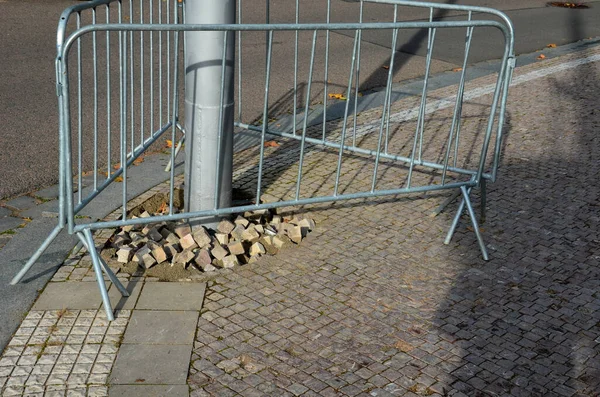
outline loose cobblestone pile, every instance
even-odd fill
[[[216,230],[208,229],[203,226],[192,227],[189,223],[166,222],[156,225],[127,226],[118,230],[108,243],[109,248],[103,253],[124,265],[137,264],[144,269],[149,269],[158,264],[168,263],[172,266],[181,266],[186,269],[190,266],[202,272],[212,272],[220,268],[231,268],[244,264],[256,262],[264,254],[275,255],[283,247],[292,243],[299,244],[306,235],[317,226],[313,220],[302,215],[283,217],[273,211],[262,210],[245,213],[237,216],[233,222],[225,218],[217,225]],[[143,211],[140,217],[150,217],[149,212]]]

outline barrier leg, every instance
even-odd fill
[[[27,262],[21,269],[15,277],[11,280],[10,284],[14,285],[20,282],[21,280],[33,265],[45,251],[58,235],[63,228],[63,225],[58,224],[53,230],[50,234],[42,244]]]
[[[452,223],[445,240],[444,244],[448,245],[450,242],[452,238],[464,209],[465,204],[465,200],[463,198],[460,203],[457,211]]]
[[[466,203],[468,213],[471,219],[472,225],[477,238],[482,255],[484,260],[488,261],[488,254],[480,232],[479,227],[469,196],[469,192],[465,186],[461,186],[461,190],[463,195],[463,202]]]
[[[91,256],[92,261],[98,285],[101,295],[108,321],[114,321],[114,314],[112,309],[102,271],[102,267],[95,247],[91,231],[89,229],[85,229],[82,233],[77,234],[80,239],[87,249]]]
[[[130,295],[128,291],[127,290],[108,266],[104,260],[99,256],[98,257],[99,261],[103,271],[104,271],[111,281],[117,288],[120,292],[122,296],[127,297]]]
[[[483,225],[486,219],[486,213],[487,191],[487,183],[486,179],[482,178],[481,181],[481,200],[480,217],[480,221]]]
[[[451,196],[446,199],[434,210],[432,212],[429,217],[435,217],[445,210],[445,208],[451,203],[461,194],[460,191],[454,191]]]

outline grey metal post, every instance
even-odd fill
[[[232,194],[233,127],[234,115],[234,62],[235,36],[232,32],[197,31],[185,33],[185,129],[186,133],[185,154],[185,211],[198,211],[231,206]],[[236,0],[186,0],[185,5],[186,24],[235,24]],[[218,218],[205,218],[191,223],[213,226],[218,222]],[[223,63],[223,53],[226,57]],[[224,34],[228,34],[226,41]]]

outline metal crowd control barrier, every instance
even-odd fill
[[[323,22],[300,22],[300,1],[295,2],[295,20],[291,23],[270,23],[267,4],[266,24],[247,24],[242,21],[242,0],[238,4],[238,25],[186,25],[182,4],[176,0],[127,0],[97,0],[68,8],[61,17],[58,33],[56,71],[60,124],[60,212],[56,228],[11,283],[17,283],[62,229],[77,236],[90,253],[108,319],[114,318],[102,272],[106,273],[124,296],[128,293],[95,250],[92,230],[224,215],[263,209],[445,190],[456,190],[463,197],[446,238],[448,244],[466,207],[484,260],[488,257],[470,198],[472,189],[481,188],[484,202],[486,181],[495,181],[500,158],[507,93],[514,66],[513,31],[510,20],[501,12],[487,8],[396,0],[374,0],[358,2],[358,22],[331,23],[332,0],[322,0],[326,15]],[[251,170],[254,204],[225,208],[213,208],[198,212],[178,213],[174,210],[175,167],[170,167],[169,214],[131,219],[126,206],[131,197],[128,187],[128,168],[166,132],[173,143],[181,141],[184,135],[180,121],[183,37],[185,31],[221,31],[225,48],[229,39],[238,41],[237,128],[256,135],[251,166],[239,172]],[[467,109],[468,59],[474,33],[481,29],[499,31],[504,41],[499,64],[485,104],[478,97],[475,112]],[[393,103],[396,52],[399,36],[406,31],[422,32],[426,46],[420,95]],[[370,56],[365,48],[365,34],[386,34],[391,44],[382,65],[386,73],[382,107],[377,111],[365,112],[372,119],[364,121],[356,108],[360,98],[361,66]],[[433,50],[440,37],[458,30],[463,41],[459,82],[448,96],[431,98],[430,80]],[[111,184],[122,191],[121,218],[113,221],[76,220],[77,214]],[[249,94],[261,100],[262,113],[253,121],[241,120],[246,111],[243,100],[246,80],[242,73],[248,62],[260,62],[264,72],[262,91]],[[290,105],[275,115],[270,107],[273,75],[292,76]],[[333,70],[347,69],[344,88],[337,105],[343,107],[342,116],[333,119],[326,106],[336,88],[328,83]],[[295,175],[285,194],[265,200],[272,170]],[[294,57],[291,70],[279,70],[274,49],[281,37],[292,40]],[[428,17],[421,21],[402,22],[397,20],[404,6],[423,10]],[[389,21],[367,24],[369,7],[389,7]],[[244,50],[256,45],[259,34],[262,40],[264,59],[244,59]],[[319,96],[323,102],[321,123],[310,123],[308,116]],[[345,164],[359,161],[368,171],[349,179]],[[266,141],[276,138],[283,142],[279,158],[264,148]],[[329,184],[308,181],[307,173],[316,168]],[[333,48],[330,44],[334,34],[350,42],[350,46]],[[300,55],[299,40],[310,42],[308,57]],[[438,12],[452,13],[452,20],[435,20]],[[318,163],[307,166],[310,154],[320,156]],[[169,150],[173,165],[179,144]],[[92,176],[91,186],[84,188],[82,178]],[[469,118],[480,118],[480,123],[467,123]],[[306,79],[299,71],[299,66],[308,71]],[[319,93],[312,91],[319,81]],[[288,124],[281,122],[287,112]],[[276,162],[285,157],[287,164]]]

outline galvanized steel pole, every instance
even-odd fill
[[[232,32],[199,31],[189,32],[185,33],[185,129],[186,133],[185,152],[185,209],[189,212],[215,209],[231,206],[232,196],[233,123],[234,117],[234,61],[235,37]],[[236,0],[185,0],[185,24],[235,24]],[[191,223],[213,226],[218,222],[218,218],[205,218]]]

